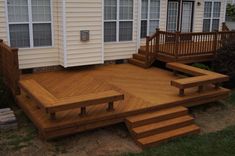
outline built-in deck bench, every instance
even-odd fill
[[[213,72],[201,69],[187,65],[179,63],[173,62],[175,63],[168,63],[167,66],[170,69],[174,70],[174,73],[179,72],[181,72],[190,75],[194,77],[190,77],[174,80],[172,80],[171,83],[172,86],[179,88],[179,96],[184,96],[185,92],[185,89],[194,87],[198,87],[198,91],[200,92],[204,90],[203,89],[205,85],[214,84],[216,89],[218,89],[220,84],[221,83],[229,80],[229,78],[228,76]]]
[[[20,81],[20,86],[25,93],[30,97],[36,101],[38,107],[44,109],[48,114],[49,112],[51,120],[56,118],[56,113],[60,111],[70,110],[71,109],[80,108],[81,110],[80,116],[84,116],[86,113],[86,107],[89,106],[101,104],[108,103],[108,106],[107,111],[114,111],[114,107],[113,105],[115,101],[124,100],[124,94],[121,93],[114,90],[111,90],[100,92],[77,96],[68,97],[64,98],[57,98],[33,79],[28,79],[30,80],[24,80]]]

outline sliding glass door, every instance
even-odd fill
[[[190,32],[192,31],[193,13],[194,2],[192,1],[185,1],[169,0],[168,2],[167,19],[167,31],[170,32],[182,31],[183,32]]]

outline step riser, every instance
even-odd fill
[[[138,60],[146,62],[144,61],[146,61],[146,57],[138,54],[133,54],[133,58]]]
[[[196,130],[195,130],[182,134],[169,138],[161,140],[162,141],[154,142],[155,143],[144,144],[144,145],[137,141],[137,144],[144,149],[144,148],[148,148],[156,146],[158,146],[162,143],[169,141],[169,140],[177,138],[186,136],[187,135],[191,135],[200,133],[200,129]]]
[[[188,114],[188,111],[186,110],[178,112],[177,112],[170,114],[168,114],[154,118],[144,120],[135,122],[133,123],[129,123],[131,122],[127,121],[128,127],[133,128],[141,126],[148,124],[149,124],[162,121],[165,120],[166,120],[178,117],[183,116]]]
[[[146,51],[141,49],[140,50],[139,48],[138,53],[144,55],[146,54]]]
[[[158,134],[164,132],[172,130],[186,126],[190,125],[194,123],[193,119],[191,120],[180,123],[173,124],[165,127],[162,127],[158,129],[149,130],[149,131],[141,133],[137,133],[133,132],[133,136],[135,139],[139,139],[144,137],[148,137],[149,136]]]
[[[135,59],[130,59],[127,61],[131,64],[144,68],[148,68],[148,66],[144,63],[146,62],[136,62],[139,60],[135,61]]]

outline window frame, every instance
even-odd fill
[[[116,11],[116,19],[114,20],[107,20],[104,18],[103,20],[103,25],[105,25],[105,22],[115,22],[116,24],[116,41],[105,41],[105,37],[103,32],[103,35],[104,37],[103,42],[105,43],[109,43],[124,42],[131,42],[133,41],[134,27],[134,8],[135,10],[134,6],[135,0],[132,0],[133,4],[132,2],[133,6],[131,7],[133,7],[132,14],[132,19],[128,19],[126,20],[120,19],[120,0],[115,0],[117,1],[116,6],[117,6]],[[120,41],[119,33],[120,27],[119,28],[120,22],[132,22],[132,39],[127,41]],[[104,9],[102,10],[105,10],[105,2],[103,2],[104,6]],[[103,31],[104,33],[105,31],[105,27],[103,27]],[[103,17],[106,17],[105,16],[103,12]]]
[[[46,21],[40,22],[42,21],[36,21],[36,22],[32,20],[32,13],[33,15],[32,9],[32,5],[31,0],[27,0],[28,6],[28,22],[10,22],[8,18],[8,4],[7,0],[5,0],[5,12],[6,18],[7,36],[8,43],[11,47],[10,38],[10,25],[19,24],[28,24],[29,28],[29,38],[30,46],[28,47],[23,47],[18,49],[38,49],[49,48],[53,48],[54,46],[54,28],[53,23],[54,25],[53,12],[53,4],[52,0],[48,0],[50,1],[50,21]],[[33,29],[33,24],[51,24],[51,45],[47,46],[34,46]]]
[[[204,10],[203,19],[202,32],[206,32],[203,30],[204,26],[204,20],[209,20],[210,22],[210,26],[209,30],[210,28],[209,32],[213,32],[215,30],[212,30],[213,26],[213,20],[219,20],[219,25],[218,32],[220,29],[221,13],[222,6],[222,2],[218,0],[206,0],[204,3]],[[210,17],[205,17],[205,3],[208,2],[212,4],[211,7]],[[220,3],[220,8],[219,17],[214,17],[214,9],[215,3]]]
[[[143,19],[142,16],[142,0],[141,0],[140,4],[141,2],[140,13],[141,11],[140,15],[141,13],[140,20],[140,38],[143,39],[147,36],[151,35],[150,34],[150,21],[158,21],[159,27],[160,27],[161,11],[161,0],[159,0],[159,18],[157,18],[151,19],[150,17],[151,9],[150,11],[151,7],[151,0],[147,0],[148,3],[147,8],[147,18]],[[147,28],[146,32],[147,32],[146,36],[144,37],[141,36],[141,31],[142,21],[147,21]]]

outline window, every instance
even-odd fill
[[[220,16],[221,6],[221,2],[207,1],[205,2],[204,11],[203,28],[203,32],[208,32],[212,31],[219,30]]]
[[[51,12],[51,1],[49,0],[7,0],[8,16],[9,31],[10,41],[10,45],[13,47],[21,48],[34,47],[51,46],[52,44],[52,35]]]
[[[133,0],[104,0],[104,42],[108,42],[125,41],[130,41],[132,40],[133,32]]]
[[[142,0],[141,15],[141,38],[143,38],[155,32],[156,28],[160,27],[159,26],[160,10],[160,0]]]

